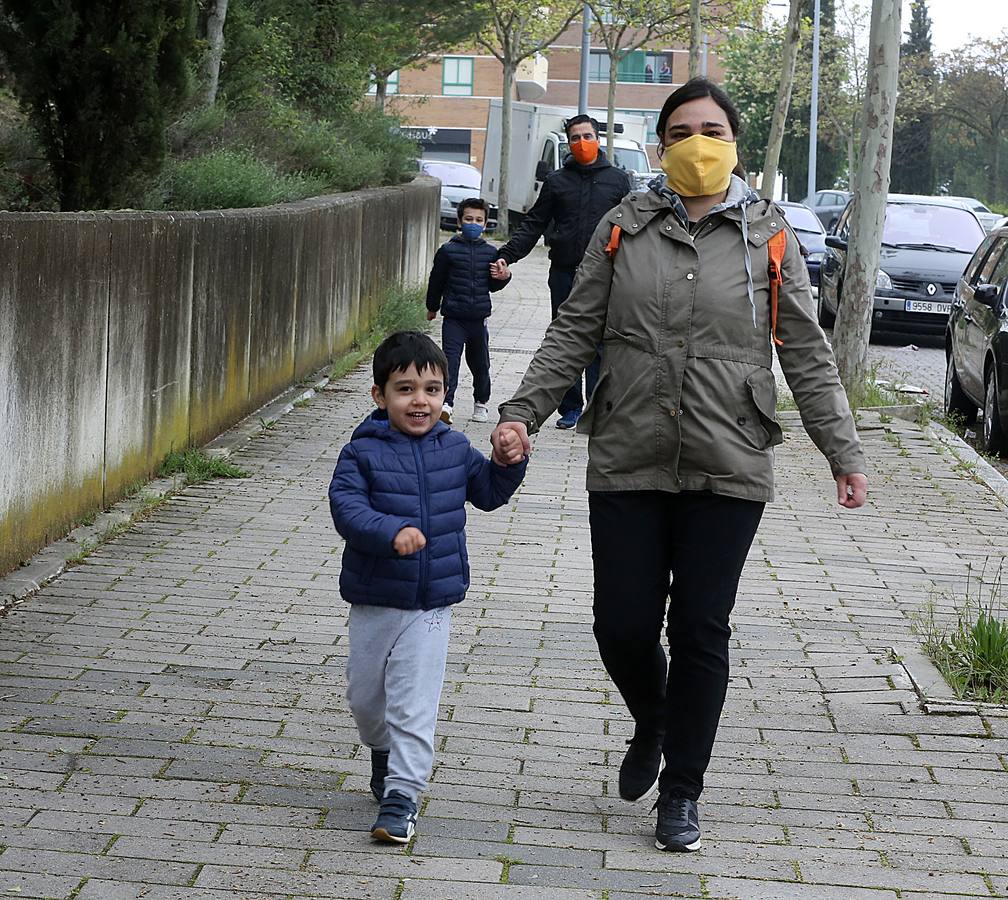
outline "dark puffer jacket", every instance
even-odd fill
[[[500,257],[497,248],[483,239],[470,240],[461,235],[455,235],[440,247],[434,257],[432,270],[429,278],[426,305],[429,310],[436,312],[440,309],[443,316],[464,320],[483,320],[492,314],[490,293],[502,289],[510,279],[499,280],[490,278],[489,265]]]
[[[390,427],[385,413],[377,410],[355,430],[350,441],[342,450],[328,491],[333,522],[345,541],[340,578],[340,592],[347,602],[406,609],[433,609],[462,601],[470,582],[465,536],[466,501],[487,512],[506,503],[522,481],[528,461],[508,467],[497,466],[472,447],[466,436],[440,422],[422,438],[413,438]],[[420,552],[400,558],[392,545],[400,529],[411,526],[419,529],[426,538],[426,546]]]
[[[537,199],[510,240],[500,248],[498,256],[511,264],[527,256],[542,235],[546,233],[551,263],[560,268],[575,269],[581,262],[590,239],[601,218],[621,201],[633,188],[628,173],[611,165],[604,152],[600,151],[598,157],[591,165],[583,166],[569,156],[563,166],[545,179]]]

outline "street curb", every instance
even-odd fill
[[[890,651],[892,657],[904,670],[909,678],[920,701],[922,710],[929,715],[983,715],[1000,718],[1008,717],[1008,706],[964,700],[957,697],[933,662],[918,648],[892,647]]]
[[[90,524],[78,526],[59,539],[43,548],[17,568],[0,578],[0,618],[67,570],[68,564],[84,550],[93,550],[111,538],[115,529],[130,524],[141,509],[153,500],[161,500],[185,488],[184,477],[180,474],[167,478],[153,479],[132,495],[119,501],[96,515]],[[330,383],[330,364],[304,381],[286,390],[201,448],[209,456],[225,460],[266,428],[293,410],[297,402],[310,399]]]

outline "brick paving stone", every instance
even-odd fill
[[[904,669],[890,658],[889,647],[915,647],[912,618],[930,599],[949,616],[969,571],[1002,554],[1005,506],[911,424],[860,416],[873,473],[870,507],[852,514],[835,509],[829,472],[791,412],[781,416],[787,439],[778,451],[778,501],[769,506],[749,557],[734,617],[732,682],[701,805],[704,849],[686,857],[655,852],[649,803],[624,804],[615,797],[618,767],[632,724],[598,659],[591,628],[591,570],[584,477],[585,438],[544,424],[523,489],[507,507],[493,514],[470,512],[472,589],[457,612],[440,715],[437,763],[412,852],[372,846],[365,833],[374,816],[366,748],[361,748],[343,694],[348,610],[337,592],[341,545],[329,522],[326,488],[339,448],[369,408],[367,368],[362,367],[250,441],[235,457],[252,477],[190,487],[7,614],[0,637],[0,894],[84,900],[259,900],[286,896],[426,900],[592,900],[662,896],[807,900],[907,900],[1008,894],[1008,749],[1008,717],[924,714]],[[545,256],[539,250],[519,265],[490,322],[495,403],[510,395],[548,324]],[[470,381],[462,374],[459,426],[484,450],[491,427],[464,421]]]

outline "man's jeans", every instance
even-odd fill
[[[599,377],[601,344],[594,359],[584,371],[585,387],[584,404],[582,400],[580,373],[575,382],[563,397],[558,410],[561,416],[571,412],[580,412],[590,399]],[[549,273],[548,282],[551,298],[552,318],[556,318],[560,307],[569,295],[574,281],[575,270],[551,266]]]

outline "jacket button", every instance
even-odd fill
[[[638,223],[632,223],[631,227],[635,228],[638,227]]]
[[[760,239],[760,235],[758,233],[754,233],[753,236],[756,240]]]
[[[672,226],[670,225],[666,225],[666,230],[672,230]]]
[[[686,274],[686,279],[689,280],[693,280],[694,276],[695,275],[691,272]]]
[[[677,346],[681,347],[685,346],[685,342],[682,338],[677,341]]]
[[[677,415],[677,411],[675,409],[671,409],[673,410],[670,410],[670,416],[674,417]]]
[[[738,416],[737,421],[738,425],[743,426],[746,424],[747,419],[743,416]]]
[[[622,215],[622,213],[621,212],[617,212],[616,215],[616,217],[621,217]]]
[[[775,222],[771,222],[771,226],[774,227],[778,226],[777,225],[777,223]]]

